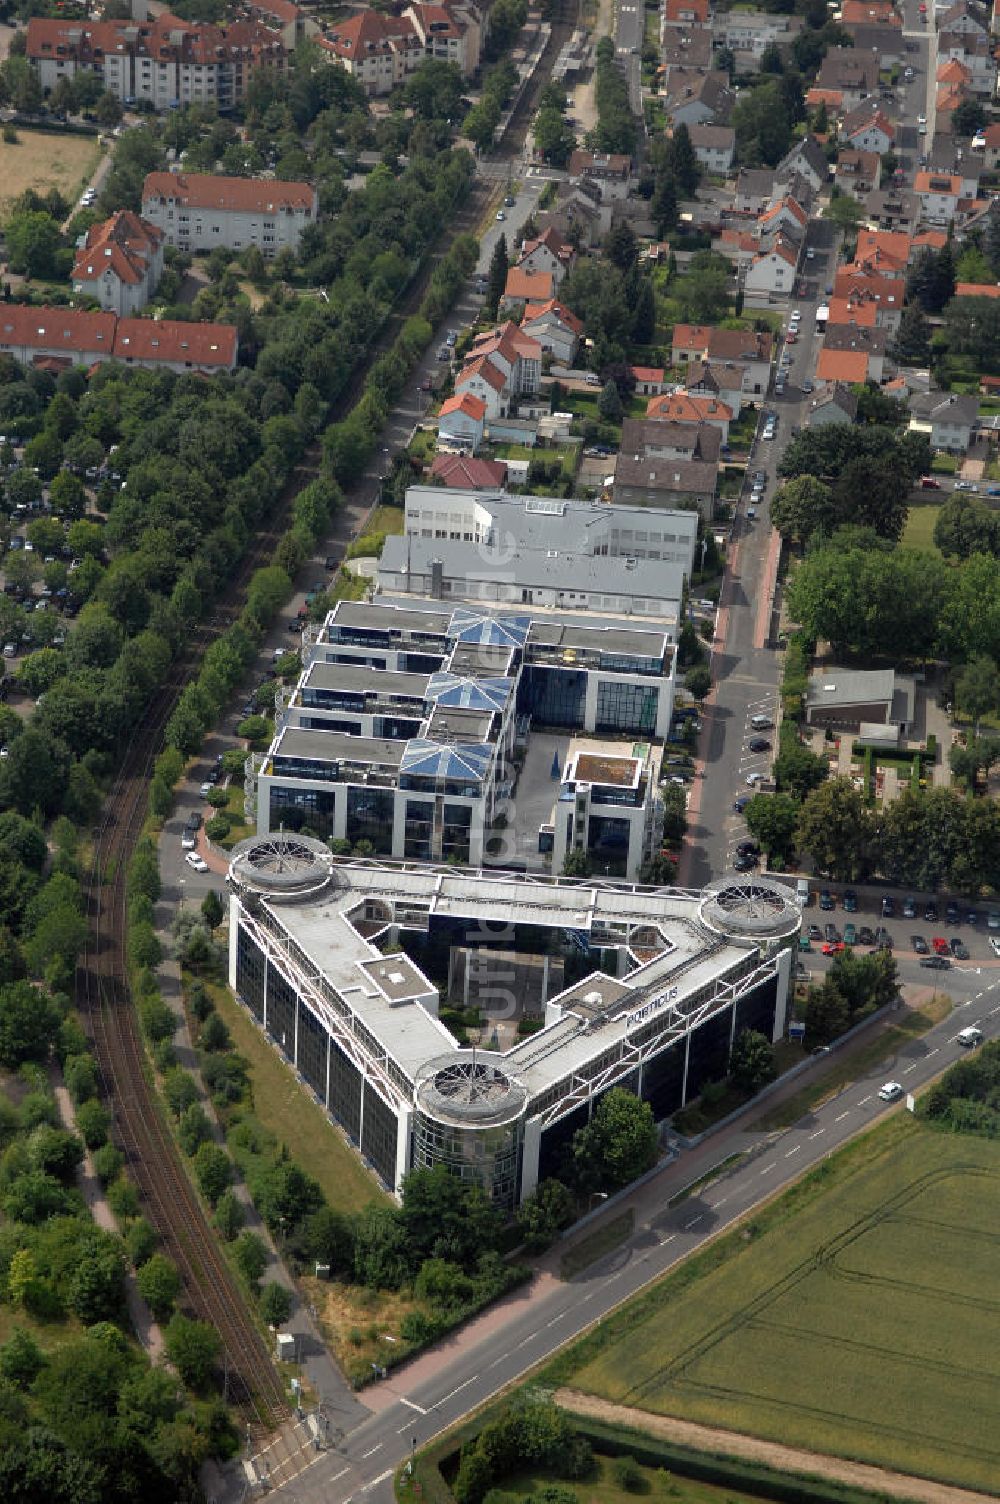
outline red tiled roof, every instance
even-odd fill
[[[463,386],[473,377],[479,376],[498,393],[502,392],[505,384],[505,377],[496,365],[486,356],[481,356],[468,361],[456,378],[455,384],[456,388]]]
[[[445,417],[456,412],[460,412],[478,422],[484,419],[486,411],[486,405],[480,397],[467,393],[457,393],[445,400],[441,407],[439,417]]]
[[[679,393],[672,393],[650,398],[646,411],[647,417],[674,421],[699,423],[714,420],[732,421],[732,409],[715,398]]]
[[[237,330],[233,325],[133,318],[119,318],[114,347],[115,358],[136,361],[161,361],[203,367],[229,368],[234,364],[237,352]]]
[[[90,62],[100,61],[106,54],[134,55],[163,61],[174,60],[214,67],[242,54],[256,60],[264,56],[284,57],[284,46],[275,32],[254,21],[237,21],[226,27],[205,23],[190,23],[164,12],[154,20],[139,22],[128,20],[97,21],[55,20],[33,16],[28,23],[26,45],[28,58],[51,58],[59,56]]]
[[[1000,298],[1000,284],[957,283],[954,296],[959,297]]]
[[[632,365],[629,369],[636,382],[645,382],[662,383],[664,376],[664,369]]]
[[[553,278],[551,273],[527,273],[515,266],[508,271],[503,297],[514,300],[535,301],[546,301],[552,298],[553,288]]]
[[[232,325],[119,317],[113,313],[51,307],[31,307],[10,304],[0,308],[0,349],[19,347],[59,352],[81,357],[106,351],[106,357],[135,362],[166,362],[227,369],[235,363],[237,351],[237,329]]]
[[[111,312],[94,312],[56,307],[32,307],[10,304],[0,307],[0,348],[17,346],[61,350],[71,355],[105,350],[108,358],[112,357],[117,317]]]
[[[839,296],[834,296],[828,299],[828,323],[833,325],[842,324],[854,324],[864,327],[876,327],[878,306],[873,300]]]
[[[555,299],[550,299],[544,302],[527,304],[521,326],[522,330],[533,321],[551,313],[558,321],[578,336],[583,332],[583,323],[569,308]]]
[[[488,460],[448,454],[437,454],[431,466],[430,478],[441,485],[466,489],[486,490],[500,488],[506,483],[508,468],[506,462],[497,460]]]
[[[868,355],[862,351],[836,351],[822,348],[817,359],[816,372],[817,379],[830,382],[842,382],[848,384],[865,383],[868,375]]]
[[[147,175],[143,188],[143,205],[153,199],[173,200],[190,208],[249,213],[277,213],[289,208],[311,211],[316,203],[316,191],[308,182],[178,173],[156,171]]]
[[[86,244],[76,253],[72,275],[74,281],[85,282],[97,280],[110,268],[121,281],[131,285],[138,285],[146,275],[148,264],[163,239],[163,232],[144,221],[130,211],[120,210],[106,221],[92,226],[87,233]]]

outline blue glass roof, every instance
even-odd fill
[[[436,672],[430,676],[425,694],[425,699],[445,707],[456,707],[482,711],[502,711],[508,700],[514,683],[509,677],[473,678],[456,675],[446,672]]]
[[[470,607],[458,607],[454,612],[449,625],[448,636],[452,641],[478,643],[484,645],[499,645],[512,648],[523,647],[532,621],[531,616],[505,615],[494,617],[483,611]]]
[[[494,754],[494,749],[490,744],[478,743],[447,745],[427,739],[415,738],[407,741],[400,764],[400,772],[431,778],[483,782]]]

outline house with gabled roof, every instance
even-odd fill
[[[469,390],[464,390],[453,395],[442,404],[438,419],[438,441],[463,448],[475,455],[483,440],[486,411],[486,402]]]
[[[508,466],[505,460],[490,460],[457,454],[437,453],[431,465],[430,478],[433,485],[452,489],[493,491],[504,489],[507,481]]]
[[[137,314],[151,299],[162,275],[164,237],[161,231],[131,211],[119,210],[106,221],[90,226],[76,254],[72,274],[74,292],[94,298],[102,308],[123,315]]]
[[[699,425],[708,423],[717,428],[724,443],[728,443],[729,425],[734,416],[731,408],[713,396],[699,396],[677,391],[651,398],[647,404],[646,418]]]
[[[905,278],[912,251],[912,237],[900,232],[874,231],[863,228],[858,231],[854,261],[851,268],[887,277]]]
[[[565,241],[553,227],[549,227],[536,237],[525,242],[517,262],[517,269],[529,275],[544,273],[550,275],[556,288],[571,268],[576,258],[576,253],[572,245]]]
[[[540,387],[542,349],[539,341],[511,320],[498,327],[477,335],[467,354],[468,361],[487,357],[503,373],[508,395],[517,396],[537,393]]]
[[[467,361],[455,378],[456,394],[467,391],[482,400],[485,410],[485,417],[490,419],[506,416],[509,406],[509,391],[504,371],[489,356],[478,356]]]
[[[829,166],[824,150],[814,135],[810,133],[795,143],[780,161],[775,170],[775,181],[787,185],[794,177],[803,178],[808,182],[814,194],[820,191],[829,179]]]
[[[824,57],[816,78],[816,88],[839,91],[845,109],[850,111],[862,102],[878,94],[879,86],[879,58],[855,48],[842,48],[834,47],[829,49]]]
[[[896,127],[874,101],[866,101],[849,111],[842,124],[839,139],[845,144],[882,156],[892,148],[896,139]]]
[[[565,305],[553,297],[544,302],[526,304],[520,327],[522,333],[530,336],[538,342],[543,353],[550,354],[558,364],[572,364],[583,329],[582,321]]]
[[[881,159],[877,154],[851,147],[844,147],[839,151],[834,170],[834,180],[839,190],[861,202],[867,200],[871,194],[878,189],[881,179]]]
[[[853,424],[857,419],[858,401],[857,395],[850,388],[835,382],[830,388],[822,392],[811,401],[805,419],[808,427],[821,427],[833,424]]]
[[[304,229],[318,218],[318,192],[310,182],[207,174],[154,171],[145,178],[142,194],[142,216],[162,232],[167,243],[191,252],[209,251],[220,246],[237,251],[256,245],[267,258],[286,248],[297,251]]]
[[[869,378],[869,365],[867,353],[860,351],[849,351],[829,350],[824,347],[819,353],[816,366],[816,379],[821,382],[840,383],[850,385],[858,385],[866,383]]]
[[[538,272],[532,273],[522,270],[518,265],[509,269],[503,294],[500,301],[499,310],[502,314],[520,314],[528,303],[544,303],[553,299],[556,289],[556,282],[551,272]]]
[[[757,255],[752,258],[745,272],[744,287],[747,293],[789,294],[793,290],[801,245],[801,239],[795,239],[780,229],[776,234],[770,236]]]
[[[238,332],[234,325],[139,318],[63,307],[0,304],[0,355],[11,355],[19,364],[30,366],[45,362],[50,368],[89,367],[114,359],[125,365],[153,369],[169,368],[180,374],[212,375],[235,370],[238,353]]]

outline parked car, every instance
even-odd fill
[[[1000,958],[1000,937],[992,936],[989,939],[989,943],[994,955]]]
[[[893,946],[892,937],[884,927],[880,926],[875,930],[874,944],[877,949],[892,950]]]
[[[903,904],[903,917],[908,919],[916,917],[917,911],[916,899],[911,896],[907,896]]]
[[[752,870],[757,864],[757,859],[751,855],[737,853],[733,860],[733,870],[738,873],[744,873]]]
[[[767,730],[773,727],[773,721],[769,716],[762,714],[756,714],[751,719],[751,728],[757,730]]]
[[[858,905],[857,896],[853,889],[845,889],[843,896],[843,905],[845,912],[852,913],[857,912]]]
[[[210,870],[208,863],[196,852],[191,850],[186,852],[184,860],[191,867],[196,871],[200,873],[206,873]]]
[[[923,918],[926,923],[936,922],[938,918],[938,909],[935,901],[931,900],[925,905]]]
[[[946,924],[953,926],[960,923],[960,912],[957,903],[950,900],[946,906]]]
[[[827,922],[824,927],[824,937],[827,943],[833,944],[839,942],[841,938],[840,934],[836,926],[831,922]]]
[[[947,956],[936,954],[923,957],[920,961],[920,966],[929,969],[942,970],[949,969],[951,964],[950,960]]]
[[[956,960],[967,961],[970,957],[970,952],[962,940],[958,937],[951,937],[950,944],[952,955]]]
[[[819,898],[819,906],[821,910],[828,911],[832,911],[835,907],[835,900],[829,890],[824,888],[820,891]]]
[[[813,923],[808,926],[808,938],[812,941],[822,941],[823,934],[818,924]]]
[[[895,909],[894,898],[890,895],[884,895],[881,902],[881,913],[883,918],[890,917],[894,917]]]
[[[752,738],[748,744],[748,750],[754,753],[762,753],[771,750],[771,742],[764,738]]]
[[[948,942],[946,938],[941,936],[937,936],[932,938],[932,944],[934,952],[938,955],[948,956],[950,952]]]
[[[850,922],[845,923],[843,937],[845,946],[853,946],[856,942],[856,928],[854,922]]]
[[[920,479],[920,488],[926,490],[934,490],[938,491],[942,489],[941,482],[934,477],[930,476],[925,476]]]
[[[858,935],[858,943],[867,946],[873,946],[875,942],[875,934],[869,926],[863,925],[859,928]]]
[[[910,937],[913,950],[919,955],[924,955],[928,954],[928,946],[926,941],[922,935],[918,934],[914,934]]]

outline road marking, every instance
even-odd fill
[[[399,1397],[401,1403],[422,1415],[427,1415],[426,1409],[404,1396]]]
[[[511,1355],[506,1353],[503,1355],[488,1366],[488,1370],[491,1370],[507,1359]]]
[[[990,1010],[989,1016],[993,1016],[1000,1012],[1000,1006]]]
[[[788,1151],[785,1155],[786,1159],[796,1154],[801,1151],[802,1145],[797,1145]]]
[[[931,1057],[940,1051],[938,1046],[933,1049],[928,1051],[925,1059]]]
[[[721,1207],[727,1203],[728,1197],[722,1197],[718,1202],[714,1203],[716,1209]]]
[[[825,1128],[821,1128],[809,1136],[811,1141],[817,1138],[825,1133]]]
[[[331,1483],[336,1481],[350,1471],[350,1467],[345,1467],[329,1480]]]
[[[917,1068],[917,1064],[915,1063],[903,1069],[905,1070],[901,1073],[906,1074],[910,1073]]]
[[[545,1329],[551,1328],[566,1317],[567,1312],[563,1312],[553,1318],[545,1324]]]
[[[689,1223],[685,1224],[685,1230],[689,1230],[697,1225],[701,1221],[703,1220],[703,1213],[690,1221]]]
[[[363,1491],[366,1492],[375,1488],[388,1479],[393,1476],[393,1469],[390,1468],[367,1484],[364,1487]]]
[[[537,1332],[532,1332],[518,1343],[512,1351],[516,1352],[525,1346],[530,1342],[538,1335]]]
[[[379,1442],[371,1449],[362,1455],[361,1460],[365,1460],[375,1454],[383,1446],[383,1442]]]
[[[872,1097],[870,1093],[869,1095],[859,1101],[858,1106],[862,1106],[871,1101]]]
[[[772,1164],[765,1167],[760,1171],[760,1175],[763,1176],[768,1174],[772,1172],[776,1167],[776,1165],[772,1163]]]
[[[658,1246],[662,1247],[675,1240],[676,1234],[671,1234],[661,1240],[660,1241]]]
[[[451,1391],[439,1401],[437,1403],[441,1406],[475,1381],[474,1375]]]
[[[835,1124],[840,1122],[849,1116],[849,1111],[845,1111],[835,1119]]]

